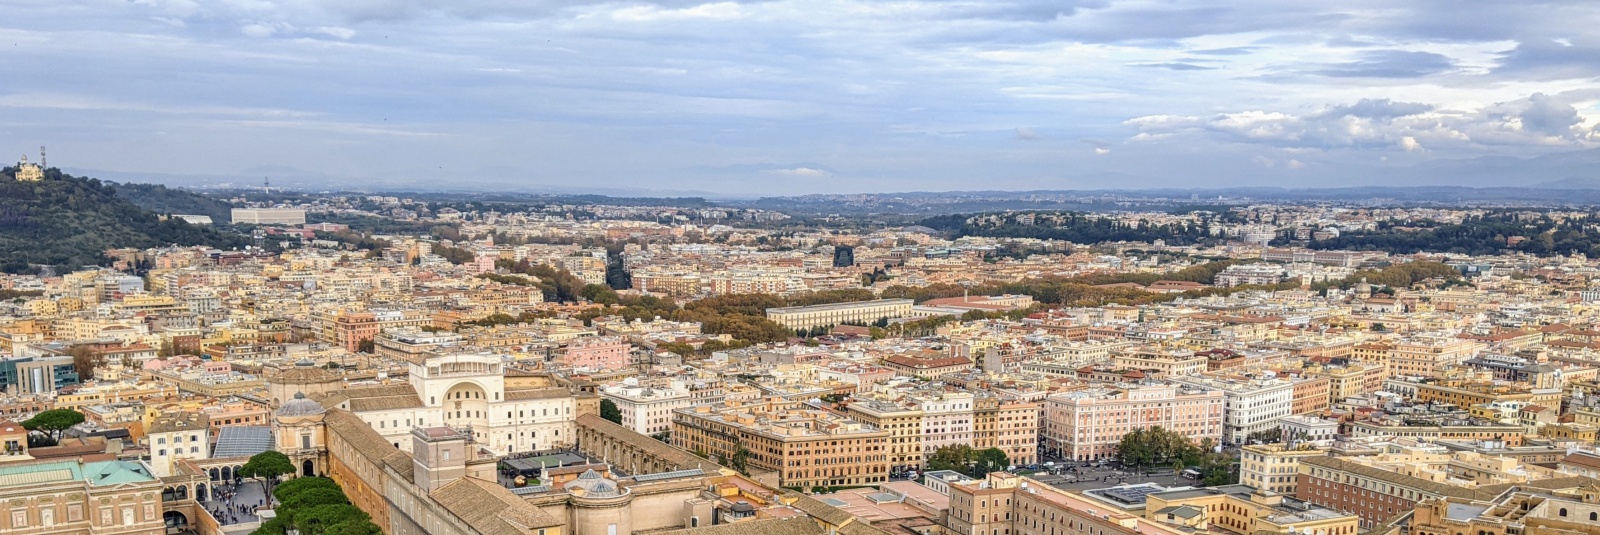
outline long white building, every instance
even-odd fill
[[[772,308],[766,310],[767,317],[773,321],[791,329],[835,326],[846,323],[872,323],[881,319],[906,317],[911,314],[914,301],[910,299],[881,299],[876,300],[793,307]]]

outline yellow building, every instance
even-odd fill
[[[1559,440],[1574,440],[1584,444],[1593,444],[1600,433],[1600,429],[1593,425],[1573,423],[1562,423],[1558,424],[1550,424],[1539,428],[1539,435]]]
[[[1294,449],[1288,449],[1282,444],[1246,445],[1241,450],[1240,483],[1258,489],[1271,491],[1284,495],[1296,495],[1296,481],[1301,459],[1309,457],[1320,457],[1329,455],[1326,450],[1304,445]]]
[[[15,176],[16,180],[24,182],[33,182],[42,181],[44,177],[43,169],[40,165],[29,163],[26,155],[23,155],[16,167]]]
[[[1185,516],[1201,511],[1206,519],[1199,527],[1207,527],[1238,534],[1253,535],[1260,534],[1319,533],[1327,535],[1353,535],[1359,531],[1359,519],[1354,515],[1335,511],[1284,497],[1276,492],[1253,489],[1245,485],[1229,485],[1217,487],[1185,489],[1150,494],[1146,498],[1145,519],[1191,526],[1196,522]]]

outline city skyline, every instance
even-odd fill
[[[1151,2],[761,2],[448,3],[424,2],[164,2],[10,2],[2,67],[12,74],[0,95],[0,144],[14,151],[48,145],[58,167],[106,179],[195,185],[208,182],[333,184],[341,187],[694,192],[746,195],[846,192],[1366,185],[1526,185],[1590,179],[1600,143],[1595,31],[1585,26],[1600,7],[1567,3],[1467,6],[1430,1],[1391,6],[1359,1],[1332,8],[1269,2],[1171,5]]]

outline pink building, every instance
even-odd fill
[[[1188,437],[1197,444],[1208,437],[1217,443],[1221,442],[1223,427],[1224,393],[1218,390],[1205,391],[1172,385],[1143,385],[1132,387],[1101,387],[1055,394],[1045,398],[1045,424],[1041,432],[1045,440],[1046,451],[1069,460],[1092,460],[1112,458],[1124,435],[1136,430],[1159,426]]]
[[[623,368],[629,365],[629,354],[631,346],[623,337],[590,337],[576,340],[571,343],[560,360],[565,365],[576,368],[586,368],[596,370],[614,370]]]
[[[477,255],[475,259],[464,266],[470,273],[477,274],[487,273],[495,271],[495,260],[499,257],[496,255]]]

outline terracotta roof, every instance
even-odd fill
[[[655,535],[822,535],[825,531],[817,523],[806,517],[797,516],[795,517],[760,519],[701,527],[659,532]]]
[[[809,496],[792,491],[784,491],[785,501],[793,500],[790,505],[823,522],[836,528],[844,527],[857,519],[850,513]]]
[[[1595,455],[1580,451],[1566,455],[1561,462],[1561,464],[1571,465],[1600,470],[1600,456]]]
[[[582,414],[576,420],[577,426],[593,429],[612,438],[625,442],[630,446],[664,460],[672,465],[672,470],[702,469],[708,473],[720,470],[722,466],[712,461],[700,457],[690,452],[670,445],[604,419],[594,414]]]
[[[497,484],[470,477],[462,477],[435,490],[429,494],[438,504],[482,535],[524,535],[535,529],[561,526],[563,523]]]
[[[338,435],[341,439],[350,444],[355,451],[374,465],[384,464],[384,459],[394,453],[405,454],[379,434],[366,422],[348,411],[336,409],[329,409],[324,421],[329,433]]]
[[[515,389],[515,390],[509,389],[505,391],[505,397],[507,401],[541,399],[550,399],[568,397],[572,396],[571,391],[565,388],[558,388]]]
[[[398,384],[394,385],[379,385],[348,388],[312,397],[326,408],[334,408],[347,403],[349,410],[360,411],[384,410],[422,407],[421,402],[413,388],[408,384]]]

